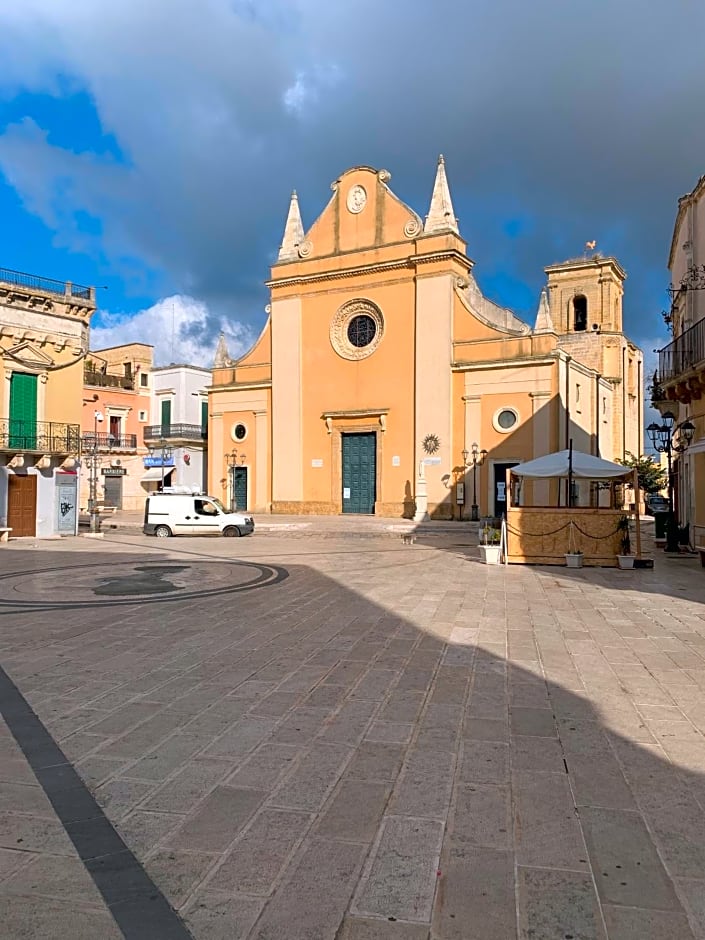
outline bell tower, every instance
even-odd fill
[[[548,279],[549,303],[554,326],[559,334],[572,334],[596,332],[603,333],[623,333],[622,302],[626,274],[615,258],[595,255],[589,258],[573,259],[560,264],[552,265],[545,269]]]

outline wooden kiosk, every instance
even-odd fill
[[[507,536],[506,558],[509,563],[567,565],[566,554],[582,553],[582,566],[617,567],[622,544],[621,519],[634,517],[635,523],[635,556],[640,558],[641,548],[639,513],[639,484],[636,470],[590,455],[572,451],[572,447],[519,465],[508,471]],[[590,505],[576,505],[575,484],[577,480],[589,482]],[[635,510],[623,510],[623,486],[633,486]],[[552,503],[536,505],[539,492]],[[531,499],[528,505],[522,504],[528,489]],[[542,487],[536,486],[534,481],[544,481]]]

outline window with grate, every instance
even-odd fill
[[[350,343],[357,348],[363,348],[369,345],[374,340],[377,331],[377,327],[373,318],[365,314],[361,314],[353,317],[350,322],[347,329],[347,336]]]

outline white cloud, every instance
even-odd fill
[[[94,320],[101,324],[91,328],[91,349],[95,350],[132,342],[148,343],[154,346],[154,364],[158,366],[175,362],[211,367],[213,362],[215,343],[213,336],[222,331],[226,334],[230,355],[234,358],[244,353],[253,343],[254,337],[250,327],[224,318],[215,318],[204,303],[189,296],[175,295],[163,299],[149,308],[129,316],[100,312]]]
[[[705,66],[700,51],[705,5],[686,0],[655,0],[647,18],[639,0],[595,0],[588,18],[582,8],[547,0],[459,4],[450,0],[335,0],[0,0],[0,95],[26,91],[62,98],[67,87],[81,90],[93,101],[102,130],[114,139],[126,165],[91,150],[91,133],[72,127],[70,110],[51,127],[20,121],[0,136],[0,167],[28,207],[60,232],[64,245],[115,261],[134,257],[165,278],[169,290],[206,299],[210,309],[235,309],[240,320],[252,317],[254,297],[262,307],[267,260],[276,254],[292,187],[298,189],[305,221],[315,218],[326,202],[328,184],[349,166],[363,163],[391,169],[400,196],[425,213],[438,151],[446,153],[456,207],[480,277],[491,267],[539,291],[544,263],[564,259],[594,236],[604,252],[615,252],[631,272],[625,301],[634,326],[656,330],[636,317],[656,320],[660,301],[641,273],[665,280],[665,254],[678,196],[699,178],[705,146],[705,123],[693,118],[700,110]],[[510,242],[495,221],[508,215],[531,219],[531,235]],[[678,13],[690,28],[664,49],[663,36]],[[99,234],[87,242],[79,220],[87,214]]]

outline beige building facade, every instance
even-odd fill
[[[78,522],[78,478],[80,461],[83,376],[83,364],[88,348],[90,319],[95,309],[94,289],[0,268],[0,354],[4,369],[0,390],[0,527],[11,529],[11,537],[26,537],[76,534]]]
[[[482,516],[500,515],[506,504],[505,481],[507,467],[569,445],[611,459],[642,450],[641,352],[622,333],[622,302],[625,274],[617,260],[594,255],[549,267],[533,327],[481,294],[453,208],[445,164],[440,157],[427,214],[423,217],[392,193],[389,172],[362,166],[349,169],[333,184],[332,198],[309,230],[304,230],[297,195],[292,196],[282,245],[268,284],[271,294],[267,323],[251,351],[232,361],[221,337],[209,392],[209,489],[229,502],[234,482],[222,468],[234,464],[240,468],[238,508],[275,513],[358,513],[411,518],[426,510],[432,518],[470,518],[473,504]],[[544,483],[525,496],[546,501],[559,498]],[[598,496],[585,488],[577,498],[586,505]],[[485,452],[480,466],[473,467],[472,451]]]
[[[696,426],[692,444],[673,455],[674,493],[675,509],[680,525],[688,525],[691,543],[705,547],[705,177],[703,175],[691,191],[679,199],[668,261],[671,278],[671,306],[665,315],[674,339],[659,352],[659,364],[652,391],[653,403],[662,414],[673,412],[676,426],[688,420]],[[685,443],[676,430],[673,443],[679,446]]]
[[[92,476],[95,480],[97,504],[101,510],[142,510],[146,491],[142,483],[145,472],[144,459],[148,452],[144,437],[145,430],[151,422],[153,347],[147,344],[132,343],[91,351],[85,362],[82,419],[82,440],[81,509],[88,512]]]

